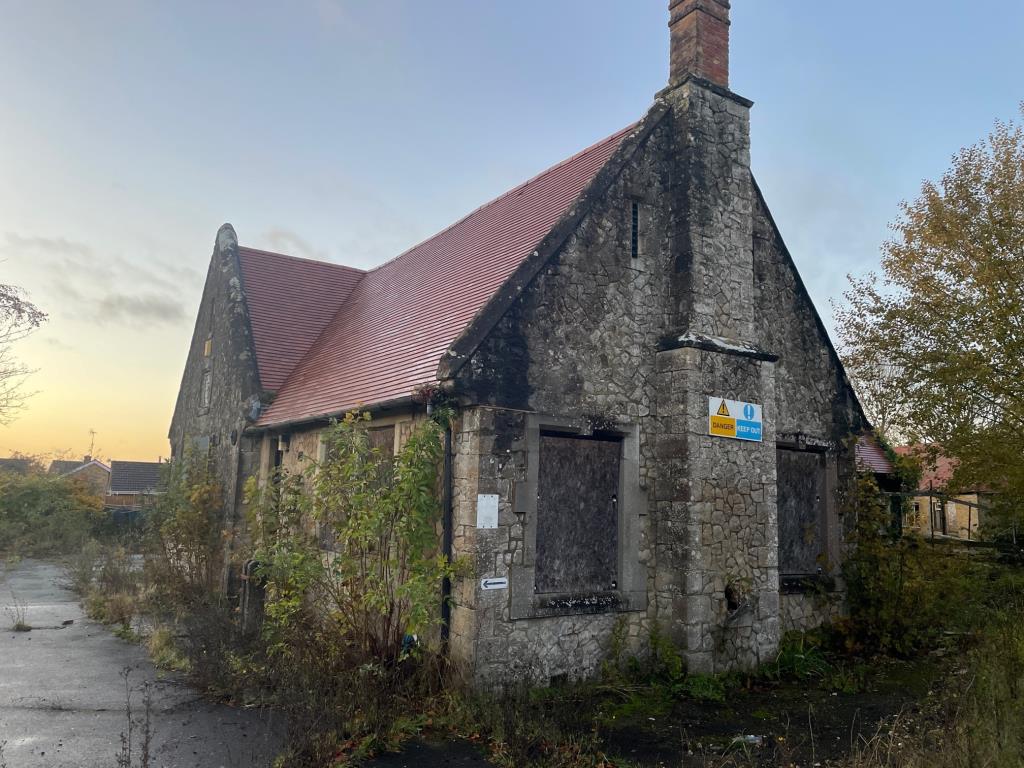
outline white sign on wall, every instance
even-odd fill
[[[498,526],[498,516],[499,496],[495,494],[480,494],[477,498],[477,529],[496,529]]]
[[[500,590],[504,590],[508,588],[508,578],[486,578],[481,580],[481,588],[485,591]]]

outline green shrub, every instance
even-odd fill
[[[84,596],[91,590],[95,579],[97,566],[102,556],[102,548],[96,541],[90,540],[85,543],[82,548],[69,559],[65,572],[70,588],[78,594]]]
[[[681,685],[681,692],[689,698],[704,702],[722,702],[726,701],[727,686],[722,677],[693,675],[686,678]]]
[[[249,485],[250,523],[266,595],[261,649],[235,661],[236,668],[246,668],[250,677],[261,679],[274,704],[285,711],[290,725],[291,760],[297,764],[315,764],[333,755],[340,743],[351,742],[364,752],[385,748],[402,729],[405,715],[440,687],[442,668],[437,644],[442,581],[455,575],[455,567],[438,552],[437,526],[441,515],[439,484],[443,429],[435,420],[420,422],[393,458],[372,445],[366,415],[349,414],[325,432],[326,457],[300,476],[280,473],[262,489]],[[332,541],[332,551],[326,554],[319,545],[324,538]]]
[[[94,589],[85,597],[84,606],[87,615],[91,618],[102,623],[112,625],[116,624],[124,628],[130,627],[133,620],[140,610],[135,595],[121,592],[109,594],[103,592],[98,589]]]
[[[791,632],[784,635],[775,659],[761,668],[760,674],[770,680],[781,680],[790,679],[803,680],[824,678],[831,670],[831,665],[824,652],[820,636],[816,633]]]
[[[52,556],[80,551],[106,518],[101,498],[92,494],[81,485],[65,479],[39,473],[24,475],[0,472],[0,553],[28,556]]]
[[[148,652],[155,666],[160,669],[181,672],[187,672],[190,668],[187,658],[181,652],[170,629],[162,626],[155,629],[148,637],[146,643]]]
[[[890,506],[879,492],[873,477],[864,473],[859,479],[853,501],[856,523],[851,554],[845,561],[843,571],[848,589],[849,618],[835,624],[850,651],[882,652],[909,658],[922,650],[932,647],[956,617],[950,606],[965,606],[973,600],[976,584],[967,555],[951,549],[937,549],[915,536],[900,537],[892,535]]]
[[[220,593],[224,562],[224,509],[222,489],[207,457],[190,451],[184,457],[167,465],[164,471],[163,484],[165,489],[148,513],[145,536],[149,555],[146,562],[147,578],[154,604],[165,610],[188,610],[192,603],[202,604],[208,596]]]

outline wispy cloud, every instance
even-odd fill
[[[49,289],[60,302],[60,313],[77,320],[103,325],[117,322],[142,327],[182,323],[187,316],[185,302],[179,297],[194,294],[201,283],[201,276],[194,270],[147,257],[128,258],[119,254],[101,254],[87,244],[60,237],[25,236],[8,231],[0,240],[0,253],[8,258],[33,262],[46,276]]]
[[[97,319],[101,322],[127,321],[127,322],[160,324],[165,323],[176,323],[184,320],[186,316],[184,304],[177,300],[158,295],[138,295],[110,294],[97,301]]]
[[[288,255],[323,261],[329,260],[327,251],[317,248],[292,231],[282,228],[276,228],[267,232],[264,237],[272,249]]]
[[[50,336],[52,337],[43,337],[41,340],[43,344],[56,350],[63,352],[73,351],[75,347],[65,342],[58,338]]]

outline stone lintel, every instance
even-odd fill
[[[675,350],[689,348],[741,357],[773,363],[779,361],[779,356],[760,349],[753,345],[747,343],[719,337],[695,333],[685,333],[680,335],[667,337],[662,340],[659,351],[665,352]]]

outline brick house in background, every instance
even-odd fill
[[[164,462],[111,461],[109,486],[106,495],[104,505],[108,510],[138,512],[149,506],[161,491]]]
[[[425,408],[413,393],[424,385],[439,388],[459,405],[445,468],[444,546],[474,562],[475,573],[453,585],[449,651],[479,681],[588,675],[596,671],[619,621],[639,648],[655,623],[680,646],[693,673],[750,667],[773,657],[786,628],[812,626],[830,614],[800,586],[817,579],[832,586],[844,549],[843,492],[856,474],[853,442],[869,426],[750,169],[749,101],[728,90],[729,3],[725,0],[672,0],[671,8],[671,80],[641,120],[507,193],[392,261],[368,272],[240,247],[230,224],[219,230],[170,430],[173,457],[195,449],[209,453],[225,485],[229,525],[240,522],[242,484],[250,476],[266,479],[276,465],[298,470],[320,453],[320,433],[331,419],[357,406],[372,412],[376,439],[398,446]]]
[[[976,540],[980,538],[986,514],[992,503],[991,490],[981,486],[955,487],[951,484],[958,463],[956,459],[940,454],[931,456],[927,447],[920,445],[899,446],[895,449],[898,454],[916,458],[921,462],[922,472],[916,495],[912,500],[905,528],[925,536],[948,536],[961,539]]]
[[[97,496],[105,496],[109,485],[111,469],[104,463],[86,454],[82,461],[66,460],[53,460],[50,464],[47,473],[68,479],[81,484]]]

